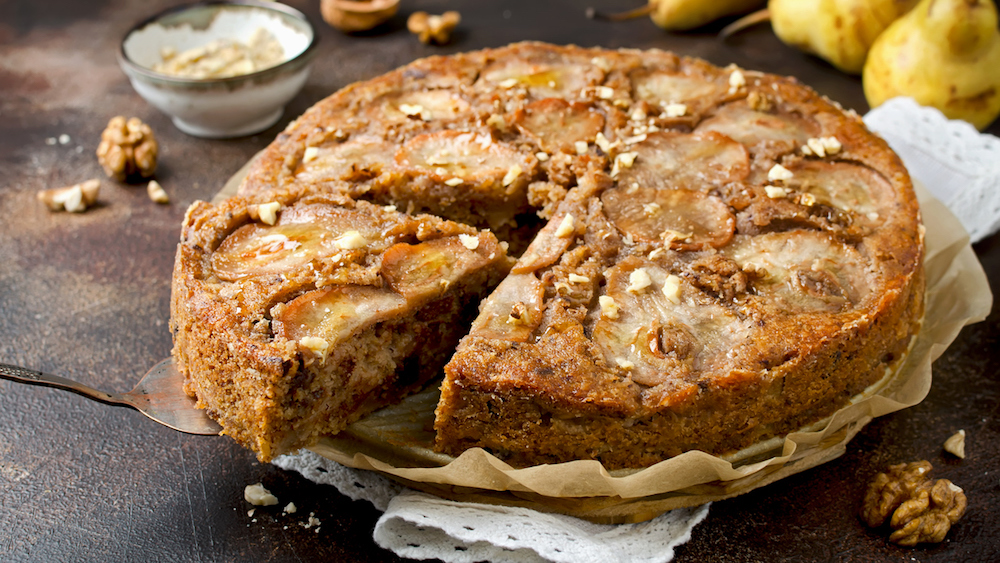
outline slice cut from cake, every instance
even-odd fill
[[[336,195],[278,189],[258,198],[235,198],[215,206],[200,201],[188,209],[174,272],[172,310],[176,363],[186,378],[186,389],[223,426],[224,432],[255,451],[263,461],[308,445],[323,435],[334,434],[366,413],[397,401],[438,374],[471,320],[483,295],[500,281],[511,265],[503,247],[491,233],[426,215],[410,216],[385,207]]]

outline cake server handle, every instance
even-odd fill
[[[125,406],[137,410],[156,422],[185,433],[204,435],[218,435],[222,429],[203,409],[197,408],[195,399],[187,396],[183,389],[183,378],[173,364],[172,360],[168,359],[157,364],[147,372],[133,390],[127,393],[107,393],[66,378],[33,370],[19,366],[0,363],[0,379],[21,383],[65,390],[98,402],[114,406]]]

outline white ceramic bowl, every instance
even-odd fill
[[[171,116],[175,125],[184,132],[198,137],[223,138],[249,135],[268,128],[280,119],[285,105],[300,91],[307,79],[317,39],[313,26],[301,12],[280,3],[250,0],[235,0],[222,2],[206,2],[171,8],[136,25],[125,35],[119,51],[119,62],[135,90],[151,104]],[[275,66],[248,74],[226,78],[198,79],[177,77],[154,71],[153,66],[161,61],[161,48],[169,47],[181,52],[204,45],[215,39],[227,38],[247,43],[251,35],[261,26],[272,33],[284,48],[285,61]]]

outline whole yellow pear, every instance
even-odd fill
[[[873,44],[863,70],[863,87],[869,106],[876,107],[894,96],[910,96],[920,104],[937,108],[950,118],[968,121],[982,131],[1000,114],[1000,33],[996,6],[992,0],[922,0],[913,10],[892,24]]]
[[[893,22],[912,8],[919,0],[770,0],[768,4],[774,33],[782,42],[823,58],[839,69],[852,74],[860,74],[870,47],[881,33]]]
[[[649,0],[652,9],[650,16],[654,23],[661,28],[672,31],[693,29],[705,25],[722,17],[729,15],[744,13],[764,4],[764,0]]]

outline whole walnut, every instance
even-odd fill
[[[96,153],[100,163],[109,177],[122,181],[135,178],[147,178],[153,175],[157,163],[158,145],[150,127],[137,118],[126,118],[122,116],[116,116],[110,120],[102,134],[101,141]]]
[[[931,480],[926,476],[932,468],[929,462],[921,461],[891,466],[888,472],[878,474],[869,487],[864,500],[861,517],[871,527],[880,527],[888,520],[891,530],[890,541],[902,546],[913,546],[919,543],[937,543],[943,541],[950,528],[966,512],[967,500],[963,490],[946,479]]]

